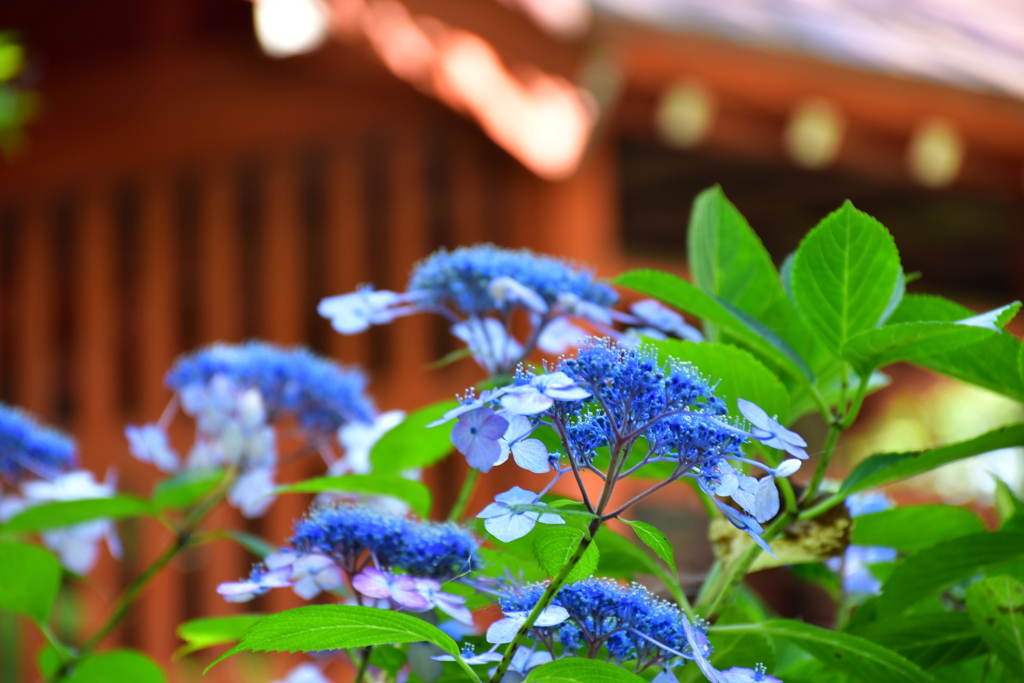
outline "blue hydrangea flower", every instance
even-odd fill
[[[360,572],[370,556],[381,567],[390,570],[400,570],[413,576],[431,578],[444,581],[478,570],[482,565],[477,553],[479,542],[468,530],[455,524],[422,521],[387,515],[362,507],[347,505],[337,505],[316,508],[296,524],[295,533],[289,543],[294,550],[302,552],[320,552],[333,558],[350,577]]]
[[[528,636],[550,650],[557,641],[562,647],[562,656],[596,657],[603,647],[609,658],[620,663],[634,662],[637,672],[654,666],[670,670],[692,660],[709,680],[719,683],[724,680],[749,681],[761,680],[754,678],[735,678],[743,671],[755,672],[749,669],[732,669],[734,679],[726,679],[708,662],[712,649],[706,635],[706,625],[702,622],[692,623],[678,607],[654,596],[639,584],[621,585],[607,579],[593,578],[561,586],[544,614],[546,619],[537,619]],[[499,600],[505,618],[496,622],[487,633],[488,642],[510,642],[544,592],[545,584],[534,584],[504,591]]]
[[[15,485],[30,476],[51,478],[77,468],[76,447],[74,441],[65,434],[40,424],[28,414],[16,408],[0,403],[0,478],[10,485]]]
[[[294,416],[309,433],[332,434],[346,422],[372,422],[375,410],[365,391],[367,380],[361,372],[343,367],[329,360],[320,357],[301,347],[285,348],[262,342],[254,341],[238,345],[216,344],[178,359],[167,375],[165,381],[168,387],[177,392],[184,392],[191,387],[204,386],[217,376],[227,377],[237,386],[258,389],[271,421],[280,415]]]
[[[564,358],[541,375],[520,368],[511,386],[500,387],[474,401],[468,394],[461,409],[481,410],[499,406],[511,416],[529,416],[529,422],[511,425],[504,438],[522,440],[540,425],[550,426],[561,436],[566,453],[576,470],[591,470],[605,480],[627,476],[650,463],[667,462],[676,466],[670,478],[693,477],[710,497],[729,497],[736,507],[716,501],[728,520],[752,536],[766,551],[772,552],[761,538],[761,525],[779,512],[779,497],[774,478],[791,474],[799,468],[799,460],[786,460],[775,469],[744,457],[743,446],[752,433],[728,417],[725,403],[715,395],[711,386],[689,363],[659,361],[656,348],[590,338],[582,343],[576,356]],[[532,529],[534,520],[498,499],[479,516],[488,520],[488,530],[502,537],[518,537]],[[621,459],[614,472],[603,472],[595,460],[603,449]],[[744,462],[768,472],[760,480],[735,469],[731,462]],[[631,452],[642,441],[647,453],[629,462]],[[590,510],[609,519],[625,510]],[[799,439],[799,435],[785,436],[778,425],[771,438]]]

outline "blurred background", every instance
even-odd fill
[[[147,0],[7,0],[0,10],[0,400],[25,407],[77,436],[84,465],[100,473],[116,466],[122,490],[147,493],[156,473],[129,458],[122,427],[156,419],[169,398],[161,377],[177,354],[212,341],[257,338],[300,344],[368,370],[379,407],[410,409],[451,395],[479,378],[470,360],[436,370],[427,365],[455,348],[442,321],[411,317],[356,337],[340,337],[314,311],[319,299],[365,282],[401,290],[412,263],[438,248],[485,241],[578,259],[608,277],[629,267],[652,266],[685,274],[685,228],[694,195],[719,182],[779,263],[817,221],[848,197],[895,234],[906,272],[922,272],[911,291],[940,293],[981,311],[1024,296],[1024,8],[1017,0]],[[880,450],[918,448],[966,437],[1023,417],[1020,403],[897,366],[894,385],[870,398],[862,427],[842,445],[846,464]],[[181,680],[198,678],[202,657],[169,664],[180,620],[239,612],[213,592],[217,583],[246,575],[251,558],[234,546],[214,544],[188,553],[157,581],[108,644],[142,647]],[[122,525],[127,554],[121,563],[105,558],[88,582],[64,594],[66,634],[100,622],[118,590],[163,548],[168,539],[142,522]],[[902,499],[988,504],[992,470],[1016,488],[1024,477],[1020,452],[994,454],[903,489]],[[674,537],[693,583],[711,562],[704,515],[697,500],[674,492],[642,513]],[[827,622],[822,596],[800,589],[784,570],[770,570],[754,582],[782,613]],[[265,519],[248,524],[226,509],[215,519],[282,541],[307,500],[280,498]],[[5,623],[0,676],[31,681],[36,639]],[[281,672],[280,661],[253,657],[226,663],[207,679],[267,681]],[[446,506],[463,474],[454,459],[426,474]],[[281,591],[263,597],[255,610],[277,610],[298,604]],[[298,461],[281,478],[309,476],[316,465]],[[509,483],[491,481],[476,506]],[[72,619],[76,603],[86,607],[85,625]],[[810,420],[799,427],[815,439],[819,424]]]

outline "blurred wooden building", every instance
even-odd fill
[[[0,29],[18,30],[30,54],[24,85],[40,94],[41,107],[19,153],[0,164],[0,397],[75,433],[85,465],[98,472],[117,466],[123,490],[146,493],[156,477],[128,456],[122,427],[156,418],[169,398],[161,379],[176,354],[212,341],[257,338],[301,344],[368,369],[379,406],[406,409],[453,394],[477,376],[469,361],[437,371],[426,367],[453,347],[442,323],[417,316],[351,339],[338,336],[314,313],[318,299],[368,283],[401,289],[411,264],[437,248],[486,241],[579,259],[606,275],[643,263],[682,271],[689,204],[699,189],[720,182],[780,260],[818,219],[848,197],[893,229],[908,271],[923,270],[925,287],[982,304],[1024,292],[1019,260],[1024,254],[1024,12],[993,3],[988,15],[963,0],[963,15],[895,15],[889,28],[870,21],[870,2],[783,3],[597,0],[296,0],[92,0],[76,3],[16,0],[0,5]],[[166,667],[177,643],[172,627],[183,619],[234,612],[212,589],[247,572],[249,558],[224,543],[190,553],[158,580],[111,642],[143,647]],[[125,525],[127,555],[122,563],[105,560],[92,585],[68,598],[85,600],[96,623],[116,593],[168,540],[144,523]],[[279,501],[266,520],[248,527],[280,542],[305,502]],[[431,474],[440,485],[461,476],[454,464]],[[180,680],[197,674],[195,662],[178,666]],[[287,596],[274,596],[262,609],[292,605]],[[233,681],[231,664],[208,677]],[[225,511],[219,522],[242,524]]]

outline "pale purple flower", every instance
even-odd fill
[[[528,384],[510,387],[501,399],[502,406],[511,414],[524,415],[531,415],[543,412],[552,406],[555,400],[566,401],[578,401],[592,396],[591,392],[579,386],[562,371],[534,376]]]
[[[700,331],[685,322],[684,318],[677,312],[652,299],[646,299],[634,303],[630,308],[631,312],[644,324],[660,332],[667,333],[679,338],[701,343],[704,339]]]
[[[753,669],[741,667],[735,667],[719,672],[719,678],[722,683],[782,683],[782,680],[767,674],[763,665],[759,665]]]
[[[800,435],[780,425],[775,418],[769,417],[765,411],[754,403],[741,398],[736,401],[740,411],[752,426],[751,435],[766,446],[782,450],[799,459],[805,460],[809,457],[805,450],[807,443]]]
[[[496,621],[488,628],[486,635],[487,642],[494,644],[502,644],[512,642],[517,632],[526,622],[529,611],[513,611],[505,613],[504,618]],[[533,624],[537,627],[550,627],[563,623],[569,616],[568,610],[560,606],[552,605],[543,610]]]
[[[711,499],[732,524],[749,535],[754,541],[759,546],[766,552],[775,557],[773,552],[768,544],[762,537],[763,529],[755,518],[746,515],[730,506],[723,504],[716,498]]]
[[[519,342],[508,334],[506,328],[499,320],[488,317],[480,318],[472,317],[464,321],[457,323],[451,327],[452,334],[466,343],[467,347],[482,368],[493,374],[517,360],[522,355],[522,348]]]
[[[499,459],[502,453],[500,441],[509,426],[508,421],[489,408],[478,408],[461,415],[451,433],[451,442],[459,452],[466,456],[467,461],[470,466],[483,472],[488,472]]]
[[[226,601],[236,603],[247,602],[267,592],[273,588],[287,587],[291,585],[290,579],[291,567],[283,567],[275,570],[256,573],[248,579],[240,582],[228,582],[222,583],[217,587],[216,591],[223,596]]]
[[[228,492],[227,497],[229,503],[240,511],[243,516],[250,519],[262,516],[275,500],[274,492],[276,488],[276,471],[270,467],[251,470],[242,474],[234,483]]]
[[[533,511],[518,512],[511,506],[527,504],[537,504],[535,494],[517,486],[494,497],[495,501],[487,506],[476,517],[485,520],[484,526],[487,531],[500,540],[507,543],[527,535],[534,527],[537,522],[555,525],[564,524],[564,520],[556,514]]]
[[[499,465],[505,462],[511,453],[514,460],[519,467],[532,472],[542,474],[550,471],[549,455],[546,446],[538,439],[526,438],[533,430],[533,426],[528,418],[518,415],[508,415],[509,426],[499,443],[501,447],[501,455],[494,465]]]
[[[343,334],[353,334],[361,332],[376,324],[388,324],[396,318],[414,311],[413,307],[398,307],[399,304],[406,303],[407,297],[398,293],[385,290],[375,291],[370,287],[363,287],[351,293],[324,298],[317,307],[318,314],[330,320],[334,329]]]
[[[492,279],[488,286],[488,292],[498,305],[519,304],[532,311],[539,313],[546,313],[548,309],[547,303],[537,292],[508,276],[502,276]]]
[[[797,459],[785,459],[773,472],[775,477],[780,478],[785,478],[790,476],[800,469],[802,462]]]
[[[462,660],[467,664],[472,666],[497,662],[503,660],[503,654],[492,650],[477,654],[472,645],[468,643],[464,645],[461,655]],[[445,662],[456,661],[454,656],[446,654],[432,656],[433,660]]]
[[[180,460],[178,455],[170,446],[165,432],[158,425],[148,424],[140,426],[130,425],[125,428],[125,434],[128,441],[131,454],[140,461],[146,463],[151,463],[163,472],[176,472],[180,466]]]
[[[402,607],[415,611],[422,611],[430,608],[430,602],[417,589],[415,578],[403,575],[393,575],[373,567],[368,567],[352,579],[352,585],[360,594],[379,599],[389,599],[394,603]]]
[[[271,683],[332,683],[315,664],[309,663],[303,663],[291,670],[284,678]]]
[[[355,421],[345,423],[337,432],[338,439],[345,450],[345,456],[331,465],[331,474],[339,475],[349,472],[357,474],[367,474],[371,470],[370,455],[374,446],[386,433],[397,426],[404,420],[406,413],[400,410],[391,410],[376,416],[372,424]]]
[[[584,299],[575,294],[568,292],[561,292],[557,298],[558,304],[570,315],[598,324],[607,325],[612,323],[612,316],[608,308]]]
[[[344,578],[342,571],[330,557],[317,553],[300,554],[288,551],[283,551],[265,557],[264,562],[269,570],[290,569],[289,579],[294,592],[300,597],[307,600],[311,599],[323,591],[337,590],[343,586]]]
[[[483,390],[478,397],[471,401],[467,400],[454,408],[446,412],[442,417],[427,424],[426,427],[429,428],[440,426],[468,412],[484,406],[488,403],[496,400],[505,393],[509,387],[503,387],[493,390]]]
[[[546,353],[556,355],[561,355],[572,349],[577,348],[580,340],[588,336],[589,332],[574,324],[565,317],[559,317],[549,322],[543,329],[537,339],[537,347]],[[539,315],[533,324],[536,325],[540,322]]]
[[[472,626],[473,622],[471,612],[465,605],[466,601],[464,597],[440,591],[441,585],[437,580],[426,578],[416,578],[414,581],[416,589],[430,604],[465,625]]]

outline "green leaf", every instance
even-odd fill
[[[389,645],[380,645],[373,648],[369,663],[385,671],[393,677],[398,671],[407,661],[406,653],[396,647]]]
[[[973,344],[953,350],[911,359],[913,363],[951,377],[995,391],[1019,400],[1024,400],[1024,373],[1021,366],[1021,360],[1024,356],[1024,345],[1010,333],[1004,331]],[[905,297],[891,319],[892,323],[909,322],[944,321],[949,322],[965,319],[975,315],[974,311],[941,297],[917,294],[912,294]]]
[[[584,531],[568,526],[549,526],[536,535],[534,541],[534,553],[540,565],[552,578],[560,571],[576,550],[584,536]],[[591,543],[567,577],[566,582],[578,581],[591,575],[597,567],[599,560],[599,552],[596,544]]]
[[[900,361],[915,360],[980,342],[996,333],[989,328],[968,325],[955,322],[911,322],[894,324],[875,329],[866,330],[853,336],[842,348],[842,356],[850,362],[858,373],[865,375],[875,369]]]
[[[739,414],[735,399],[742,398],[751,401],[760,406],[770,415],[776,415],[783,424],[787,422],[789,398],[786,388],[773,372],[747,351],[733,345],[672,340],[648,340],[650,344],[657,348],[661,358],[670,357],[692,363],[702,374],[713,382],[718,382],[715,394],[725,400],[731,414]]]
[[[830,214],[808,233],[798,248],[792,270],[792,286],[795,305],[813,331],[837,356],[854,335],[879,326],[900,281],[901,269],[899,254],[888,230],[875,219],[856,209],[848,200],[841,208]]]
[[[896,652],[925,669],[944,667],[986,652],[987,648],[976,631],[969,616],[962,612],[938,612],[898,617],[874,622],[855,633]]]
[[[808,624],[787,620],[774,620],[759,624],[713,627],[709,636],[713,644],[717,634],[732,634],[753,633],[791,642],[834,670],[849,675],[866,682],[905,683],[934,683],[934,679],[919,667],[893,651],[858,636],[824,629]]]
[[[186,471],[159,482],[154,488],[151,498],[151,505],[156,509],[169,508],[185,508],[194,504],[221,482],[225,474],[224,470],[216,469],[212,470],[204,470]]]
[[[878,618],[885,618],[897,615],[921,601],[981,572],[1024,557],[1024,533],[997,532],[979,534],[946,541],[911,555],[898,564],[882,585],[882,593],[878,602]]]
[[[90,656],[74,666],[70,674],[60,679],[60,683],[110,683],[114,682],[149,683],[166,683],[166,676],[159,666],[146,656],[139,652],[125,649],[118,649]]]
[[[260,614],[247,614],[226,617],[204,618],[192,620],[179,625],[177,632],[179,638],[187,643],[173,655],[177,658],[199,650],[217,645],[241,641],[247,630],[264,616]]]
[[[967,590],[966,601],[969,615],[982,638],[1017,680],[1024,680],[1024,584],[1011,576],[997,576],[984,579],[974,584]]]
[[[144,501],[133,496],[119,495],[109,498],[99,498],[47,503],[29,508],[15,516],[0,528],[4,533],[24,533],[69,526],[98,519],[116,519],[152,515],[152,508]]]
[[[967,509],[943,505],[922,505],[895,508],[857,517],[854,521],[852,542],[859,545],[891,547],[903,552],[917,551],[943,541],[985,532],[985,526],[975,513]]]
[[[685,280],[674,275],[654,270],[632,270],[613,279],[614,283],[643,293],[730,331],[746,345],[799,381],[814,384],[814,375],[803,359],[784,341],[777,334],[748,314],[727,303],[701,291]]]
[[[433,404],[409,414],[404,421],[384,434],[371,451],[370,459],[373,469],[392,472],[401,472],[408,469],[425,467],[445,457],[453,448],[450,441],[451,426],[427,428],[426,425],[440,418],[448,411],[459,405],[457,401],[450,400]]]
[[[370,495],[386,495],[404,500],[417,514],[424,518],[429,516],[432,502],[430,489],[420,482],[392,475],[365,474],[315,478],[279,488],[277,493],[290,493],[294,492],[313,493],[332,491]]]
[[[776,300],[785,296],[782,286],[771,259],[760,240],[743,216],[725,196],[721,188],[717,185],[700,193],[694,201],[688,231],[688,253],[690,268],[695,284],[706,293],[717,297],[762,320],[762,315]]]
[[[234,541],[254,555],[263,558],[271,554],[278,552],[279,548],[267,542],[258,536],[250,533],[231,529],[224,529],[215,533],[219,536]]]
[[[678,583],[678,573],[673,551],[670,543],[663,532],[652,525],[639,520],[633,521],[621,520],[630,525],[640,540],[653,550],[670,568],[674,578]]]
[[[1015,518],[1017,522],[1024,521],[1024,504],[1003,480],[993,474],[995,486],[995,507],[998,514],[1001,527],[1006,525],[1010,520]]]
[[[617,665],[601,661],[574,657],[572,658],[559,659],[532,669],[527,676],[524,683],[646,683],[645,679]]]
[[[247,631],[239,644],[214,661],[206,671],[227,657],[243,651],[264,652],[309,652],[401,643],[428,642],[438,646],[444,652],[453,656],[474,681],[478,681],[478,676],[462,660],[457,643],[443,631],[419,618],[403,613],[351,605],[312,605],[289,610],[262,618]]]
[[[879,487],[926,472],[951,462],[1005,448],[1024,446],[1024,423],[997,429],[967,440],[928,450],[874,455],[864,460],[844,479],[838,492],[813,507],[806,516],[814,516],[844,501],[847,496],[872,488]]]
[[[54,602],[60,587],[62,570],[59,562],[52,554],[36,546],[16,542],[0,541],[0,609],[24,615],[41,625],[47,622]]]

